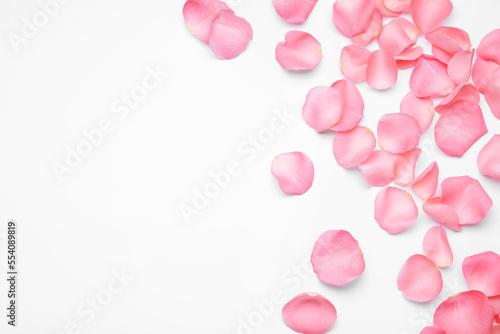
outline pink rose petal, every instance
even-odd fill
[[[413,71],[410,80],[410,88],[415,95],[419,97],[440,96],[445,96],[452,92],[456,85],[447,73],[447,65],[433,57],[423,55]]]
[[[337,89],[327,86],[320,86],[311,89],[307,95],[305,103],[302,110],[302,114],[305,121],[309,126],[318,132],[322,132],[330,129],[340,121],[344,107],[344,99]]]
[[[451,59],[448,64],[447,71],[449,76],[457,85],[462,83],[466,83],[469,81],[470,77],[473,59],[475,50],[470,51],[460,51],[455,54]]]
[[[445,229],[441,226],[435,226],[430,228],[427,232],[424,237],[423,244],[423,250],[425,255],[435,263],[438,267],[444,268],[451,265],[453,261],[453,254],[449,244],[447,235]]]
[[[411,186],[412,190],[420,197],[425,200],[429,199],[435,194],[437,187],[438,183],[439,169],[437,163],[433,162],[415,179]]]
[[[480,100],[479,93],[477,89],[473,84],[469,83],[463,83],[458,85],[455,89],[436,106],[436,112],[440,114],[446,108],[453,103],[460,100],[469,100],[479,104]]]
[[[384,25],[378,36],[378,42],[381,49],[385,49],[394,56],[398,55],[410,46],[415,44],[419,33],[415,26],[409,21],[404,18],[399,17],[392,20]]]
[[[500,134],[497,134],[486,144],[480,152],[477,159],[477,163],[480,173],[486,176],[492,177],[500,180]]]
[[[376,143],[375,137],[372,131],[363,126],[358,126],[349,131],[336,134],[333,141],[333,153],[338,164],[345,168],[351,168],[358,165],[367,159],[374,150]]]
[[[434,117],[435,110],[434,105],[432,98],[428,97],[424,98],[420,98],[416,96],[410,91],[403,99],[400,105],[400,112],[413,116],[417,122],[419,126],[422,133],[426,131],[430,126]]]
[[[383,16],[390,17],[396,17],[401,15],[403,13],[401,12],[395,12],[388,9],[385,5],[386,0],[374,0],[375,4],[377,9],[379,9]]]
[[[434,45],[432,47],[432,54],[440,61],[446,64],[448,64],[451,59],[453,58],[453,54],[451,54],[438,47]]]
[[[296,31],[289,31],[285,36],[285,42],[278,42],[275,53],[276,59],[285,70],[304,70],[313,69],[318,66],[322,59],[321,45],[311,34],[304,32],[294,30]]]
[[[440,294],[443,284],[442,277],[440,271],[432,260],[423,255],[415,254],[406,260],[399,273],[397,282],[398,284],[398,289],[402,291],[404,297],[410,300],[418,302],[426,302],[434,299]]]
[[[431,32],[441,26],[451,13],[453,8],[453,3],[449,0],[411,0],[411,13],[413,21],[419,30],[424,34]]]
[[[494,73],[497,73],[497,71],[500,67],[500,65],[494,62],[481,59],[482,58],[477,58],[473,66],[471,75],[473,81],[480,93],[484,93],[485,88],[487,84],[493,77]]]
[[[372,52],[369,59],[367,67],[367,76],[366,76],[368,85],[378,90],[383,90],[387,89],[391,87],[397,82],[398,72],[398,68],[397,63],[393,56],[388,51],[384,50],[377,50]]]
[[[425,327],[420,333],[421,334],[448,334],[445,331],[439,328],[435,327],[427,326],[429,327]]]
[[[333,6],[333,22],[336,28],[346,37],[350,38],[366,31],[370,25],[375,7],[373,0],[336,0]]]
[[[366,46],[376,38],[380,32],[383,24],[383,17],[381,12],[376,8],[373,12],[372,18],[366,31],[365,31],[350,38],[351,42],[358,45],[362,46]]]
[[[478,57],[488,61],[492,61],[496,63],[500,64],[500,29],[496,29],[486,35],[481,41],[477,49]]]
[[[358,169],[361,171],[362,175],[365,180],[370,186],[377,187],[383,187],[389,184],[393,181],[395,177],[394,168],[394,159],[391,154],[385,151],[379,150],[374,150],[368,158],[358,165]]]
[[[399,70],[402,70],[410,68],[416,66],[416,64],[418,64],[420,58],[423,54],[423,48],[420,46],[415,47],[415,48],[403,51],[403,52],[396,56],[395,57],[398,67]]]
[[[371,51],[363,47],[355,45],[350,45],[343,48],[341,52],[340,64],[343,75],[348,79],[354,82],[366,81],[366,75],[368,62],[371,54]]]
[[[492,78],[488,81],[484,88],[484,96],[487,103],[493,115],[498,119],[500,119],[500,69],[497,69],[493,74]]]
[[[323,233],[316,242],[311,257],[311,261],[314,271],[322,282],[329,285],[338,286],[346,285],[358,277],[364,272],[365,266],[363,255],[358,243],[349,232],[342,230],[331,230]]]
[[[414,148],[404,153],[396,154],[394,156],[395,166],[394,164],[395,177],[394,182],[401,185],[405,185],[409,184],[414,180],[415,174],[415,169],[416,163],[422,151],[422,150],[418,148]]]
[[[272,0],[277,13],[281,17],[286,21],[292,24],[302,24],[307,20],[317,1],[318,0]]]
[[[375,219],[384,230],[391,234],[397,234],[411,227],[418,217],[418,210],[412,196],[407,191],[393,187],[388,187],[381,190],[377,195],[375,201]]]
[[[435,197],[433,198],[429,198],[423,205],[423,211],[430,217],[441,224],[449,228],[454,231],[459,231],[463,228],[461,227],[458,215],[453,207],[442,203],[442,197]]]
[[[486,252],[470,256],[464,259],[462,266],[463,273],[468,285],[471,290],[479,290],[489,297],[500,295],[500,255],[491,251]]]
[[[291,152],[281,154],[275,157],[272,162],[271,171],[273,175],[277,180],[282,191],[287,194],[292,195],[303,195],[312,185],[314,177],[314,166],[310,159],[303,152]]]
[[[378,123],[377,130],[379,144],[383,149],[392,153],[404,153],[414,148],[419,144],[421,133],[420,126],[414,117],[405,113],[393,113],[391,114],[386,114],[382,116]]]
[[[183,10],[183,14],[186,25],[193,34],[204,43],[208,43],[212,22],[218,13],[222,10],[232,11],[225,3],[217,0],[188,0],[184,5]]]
[[[444,52],[450,55],[450,57],[460,51],[469,51],[471,48],[471,44],[469,36],[465,30],[459,28],[449,27],[440,27],[435,30],[427,34],[426,34],[425,38],[435,47]]]
[[[336,124],[331,127],[331,130],[338,131],[347,131],[356,127],[363,117],[364,101],[355,84],[348,80],[342,79],[333,83],[331,87],[339,92],[342,97],[344,102],[343,105],[342,114],[340,120]]]
[[[494,307],[494,311],[496,315],[500,315],[500,295],[498,295],[494,296],[488,297],[488,299],[491,305]]]
[[[209,37],[208,44],[216,56],[221,59],[233,59],[245,51],[250,41],[253,37],[253,31],[249,23],[244,19],[237,16],[231,11],[225,10],[221,10],[213,20]]]
[[[384,6],[389,10],[393,12],[410,12],[411,10],[411,0],[384,0]]]

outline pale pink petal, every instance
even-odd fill
[[[356,166],[367,159],[374,150],[376,143],[375,136],[371,130],[363,126],[358,126],[351,130],[346,132],[340,132],[335,135],[333,142],[333,153],[338,164],[345,168],[351,168]]]
[[[204,43],[208,43],[212,22],[213,20],[220,10],[225,10],[232,11],[225,3],[217,0],[188,0],[184,5],[183,10],[183,14],[186,25],[193,34]]]
[[[401,15],[403,13],[401,12],[396,12],[392,11],[385,7],[385,0],[374,0],[377,9],[379,9],[383,16],[392,17],[396,17]]]
[[[293,330],[300,333],[307,334],[322,334],[328,331],[334,324],[337,318],[337,311],[333,304],[326,298],[316,293],[303,293],[296,296],[283,307],[282,312],[282,316],[285,324]]]
[[[447,235],[445,229],[441,226],[434,226],[429,229],[425,235],[423,241],[423,251],[425,255],[435,263],[438,267],[444,268],[451,265],[453,261],[453,254],[449,244]]]
[[[391,154],[385,151],[379,150],[374,150],[368,158],[358,165],[359,170],[361,171],[362,175],[365,180],[370,186],[379,187],[383,187],[389,184],[393,181],[395,177],[394,170],[394,160]]]
[[[375,219],[383,229],[389,233],[394,234],[404,231],[412,226],[418,217],[418,209],[411,195],[405,190],[393,187],[388,187],[381,190],[377,195],[375,201]]]
[[[244,19],[237,16],[231,11],[221,10],[212,22],[212,24],[208,44],[216,56],[221,59],[233,59],[242,53],[247,47],[250,41],[253,37],[253,31],[249,23]]]
[[[419,144],[421,133],[421,131],[418,123],[414,117],[405,113],[393,113],[389,114],[382,116],[378,123],[377,130],[379,144],[381,148],[392,153],[404,153],[414,148]]]
[[[423,55],[413,71],[410,80],[410,88],[415,95],[419,97],[440,96],[445,96],[452,92],[456,85],[447,73],[447,65],[433,57]]]
[[[458,294],[447,299],[439,305],[434,314],[434,326],[441,328],[451,334],[491,334],[494,315],[493,307],[489,303],[485,295],[479,291],[467,291]]]
[[[413,67],[418,63],[420,58],[423,54],[423,48],[420,46],[415,47],[415,48],[403,51],[403,52],[396,56],[395,57],[398,67],[399,70],[402,70],[407,69]]]
[[[427,34],[426,34],[425,38],[435,47],[436,47],[441,51],[446,53],[452,56],[458,52],[463,50],[468,52],[471,48],[471,44],[469,36],[465,30],[459,28],[451,27],[440,27],[435,30]]]
[[[344,100],[338,90],[328,86],[320,86],[311,89],[308,94],[302,110],[302,114],[305,121],[309,126],[318,132],[321,132],[329,129],[338,123],[342,115],[342,111],[344,107]]]
[[[373,0],[336,0],[333,6],[333,22],[336,28],[345,36],[350,38],[366,31],[370,25],[375,7]]]
[[[312,69],[319,65],[322,59],[321,45],[313,36],[308,33],[300,31],[289,31],[285,36],[285,41],[278,43],[275,53],[276,59],[285,70],[303,70]]]
[[[358,243],[349,232],[342,230],[330,230],[323,233],[316,242],[311,257],[311,261],[314,271],[317,275],[320,281],[326,284],[336,286],[342,286],[349,283],[358,277],[364,272],[365,266],[363,255]]]
[[[444,180],[441,184],[442,193],[441,200],[442,204],[448,205],[454,209],[458,216],[461,225],[473,225],[478,223],[486,217],[493,203],[491,199],[484,190],[478,181],[468,176],[460,176],[458,177],[451,177]]]
[[[500,134],[497,134],[486,144],[480,152],[477,159],[477,163],[480,173],[486,176],[492,177],[500,180]]]
[[[494,62],[481,59],[482,58],[477,58],[473,66],[471,75],[473,81],[480,93],[484,93],[484,90],[488,82],[492,79],[494,75],[500,67],[500,65]]]
[[[500,119],[500,69],[497,69],[493,74],[492,78],[489,80],[484,88],[484,96],[487,103],[493,115],[498,119]]]
[[[441,116],[435,126],[435,140],[438,147],[446,154],[452,156],[460,157],[480,138],[489,131],[486,127],[481,109],[478,104],[470,100],[460,100],[453,103],[441,112]]]
[[[366,31],[365,31],[350,38],[351,42],[358,45],[362,46],[366,46],[376,38],[380,32],[383,24],[383,17],[381,11],[375,8],[372,18]]]
[[[338,123],[331,127],[331,130],[338,131],[347,131],[356,127],[363,117],[364,101],[355,84],[349,80],[341,79],[332,84],[331,87],[337,90],[344,100],[342,114]]]
[[[404,18],[399,17],[392,20],[384,25],[378,36],[378,42],[381,49],[385,49],[394,56],[398,55],[410,46],[415,44],[419,33],[415,26],[409,21]]]
[[[435,109],[439,114],[450,105],[455,102],[461,100],[468,100],[472,101],[478,105],[480,101],[479,93],[477,89],[473,84],[469,83],[463,83],[458,85],[455,89],[438,104]]]
[[[420,197],[425,200],[429,199],[435,194],[438,184],[439,168],[436,162],[433,162],[415,179],[411,186],[412,190]]]
[[[413,116],[417,122],[419,126],[422,133],[428,129],[431,124],[434,117],[434,111],[435,113],[434,104],[432,98],[428,97],[424,98],[420,98],[416,96],[410,91],[403,99],[400,105],[400,112]]]
[[[341,52],[340,64],[341,70],[344,76],[348,79],[354,82],[360,82],[366,80],[366,75],[368,62],[371,54],[371,51],[363,47],[355,45],[350,45],[343,48]]]
[[[286,21],[292,24],[302,24],[307,20],[317,1],[318,0],[272,0],[277,13],[281,17]]]
[[[467,257],[464,260],[462,266],[463,273],[468,285],[471,290],[479,290],[489,297],[500,295],[500,255],[491,251],[486,252]]]
[[[314,177],[314,166],[310,159],[303,152],[292,152],[288,153],[284,153],[277,156],[272,160],[271,172],[278,182],[281,190],[285,193],[291,195],[300,195],[306,193],[312,185]]]
[[[500,295],[495,295],[497,296],[492,296],[488,297],[488,299],[490,303],[494,308],[494,310],[496,315],[500,315]]]
[[[367,82],[369,86],[378,90],[383,90],[387,89],[391,87],[397,82],[398,72],[398,68],[397,63],[393,56],[389,52],[385,50],[377,50],[372,52],[369,59],[367,67]]]
[[[415,302],[427,302],[437,297],[440,293],[442,289],[443,283],[442,277],[439,269],[434,262],[425,256],[424,255],[416,254],[407,259],[407,260],[403,265],[399,273],[397,282],[398,284],[398,289],[402,291],[404,297]]]
[[[463,83],[467,83],[470,77],[473,59],[475,50],[474,49],[471,51],[460,51],[455,54],[451,59],[448,64],[447,72],[450,77],[457,85]]]
[[[477,49],[478,57],[488,61],[492,61],[500,64],[500,29],[496,29],[487,34],[481,41]]]
[[[414,148],[404,153],[396,154],[394,156],[395,163],[394,167],[395,177],[394,182],[401,185],[405,185],[409,184],[414,180],[415,174],[415,169],[416,163],[422,151],[422,150],[418,148]]]
[[[431,326],[427,326],[419,333],[422,334],[447,334],[445,331],[439,328]]]
[[[462,227],[459,222],[459,218],[455,210],[451,206],[441,203],[441,197],[437,197],[433,198],[429,198],[423,205],[423,211],[429,216],[441,224],[449,228],[454,231],[461,231]]]
[[[411,0],[384,0],[384,6],[389,10],[393,12],[410,12],[411,10]]]
[[[431,32],[441,26],[451,13],[453,8],[453,3],[449,0],[411,0],[411,13],[413,21],[419,30],[424,34]]]

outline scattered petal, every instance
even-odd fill
[[[345,168],[351,168],[357,166],[368,158],[374,150],[376,145],[375,137],[372,131],[363,126],[358,126],[349,131],[337,133],[333,141],[333,153],[338,164]]]
[[[436,59],[436,58],[425,55],[423,55],[413,71],[410,80],[410,88],[415,95],[419,97],[440,96],[445,96],[452,92],[456,85],[447,73],[447,65]]]
[[[389,184],[393,181],[395,177],[394,170],[394,160],[391,154],[385,151],[379,150],[374,150],[368,158],[358,165],[358,169],[361,171],[362,175],[365,180],[370,186],[379,187],[383,187]]]
[[[349,80],[341,79],[332,84],[331,87],[337,90],[344,100],[341,118],[336,124],[331,127],[331,130],[338,131],[347,131],[356,127],[363,117],[364,101],[355,84]]]
[[[430,198],[424,202],[423,207],[423,211],[434,220],[447,227],[454,231],[461,231],[462,227],[459,222],[459,218],[455,210],[450,206],[442,203],[442,197],[436,197],[434,198]]]
[[[426,302],[434,299],[440,294],[443,284],[441,273],[435,263],[424,255],[416,254],[406,260],[399,273],[397,282],[398,284],[398,289],[402,291],[404,297],[415,302]]]
[[[384,25],[378,36],[378,42],[381,49],[385,49],[394,56],[398,55],[410,46],[415,44],[419,33],[415,26],[409,21],[404,18],[399,17],[392,20]]]
[[[500,69],[497,69],[493,74],[492,78],[489,80],[484,88],[484,96],[487,103],[493,115],[498,119],[500,119]]]
[[[314,177],[314,166],[310,159],[303,152],[291,152],[281,154],[275,157],[272,162],[271,171],[273,175],[278,181],[280,189],[285,193],[291,195],[303,195],[312,185]]]
[[[444,268],[451,265],[453,261],[453,254],[449,244],[447,235],[445,229],[441,226],[434,226],[429,229],[425,235],[423,241],[423,250],[425,255],[435,263],[438,267]]]
[[[486,176],[492,177],[500,180],[500,134],[497,134],[486,144],[480,152],[477,159],[477,163],[480,173]]]
[[[393,187],[388,187],[381,190],[377,195],[375,201],[375,219],[384,230],[391,234],[399,233],[411,227],[418,217],[418,209],[411,195],[405,190]]]
[[[467,83],[470,77],[473,59],[475,50],[470,51],[460,51],[455,54],[449,61],[447,71],[449,76],[457,85],[463,83]]]
[[[237,16],[231,11],[225,10],[221,10],[213,20],[209,37],[208,44],[216,56],[221,59],[233,59],[242,53],[247,47],[250,41],[253,37],[253,31],[249,23],[244,19]]]
[[[281,17],[286,21],[292,24],[302,24],[307,20],[317,1],[318,0],[272,0],[277,13]]]
[[[433,162],[417,177],[411,186],[412,190],[420,197],[425,200],[429,199],[435,194],[438,184],[439,168],[436,162]]]
[[[183,10],[183,14],[186,25],[193,34],[204,43],[208,43],[212,22],[218,13],[222,10],[232,11],[225,3],[217,0],[188,0],[184,5]]]
[[[410,12],[411,10],[411,0],[384,0],[384,6],[389,10],[393,12]]]
[[[341,70],[344,76],[351,81],[356,82],[366,81],[366,75],[368,62],[371,54],[371,51],[363,47],[355,45],[350,45],[343,48],[341,52],[341,56],[340,60],[341,66]]]
[[[477,49],[478,57],[482,58],[483,60],[492,61],[496,63],[500,64],[500,29],[496,29],[486,35],[481,41]]]
[[[344,100],[338,90],[328,86],[320,86],[311,89],[308,94],[302,110],[302,114],[305,121],[309,126],[318,132],[322,132],[331,128],[339,122],[342,115],[342,111],[344,107]]]
[[[398,67],[399,70],[402,70],[407,69],[413,67],[417,64],[418,64],[420,58],[423,54],[423,48],[420,46],[415,47],[415,48],[403,51],[403,52],[396,56],[395,57]]]
[[[322,59],[321,44],[309,33],[294,30],[286,33],[284,42],[279,42],[276,48],[276,59],[285,70],[304,70],[313,69],[318,66]]]
[[[376,8],[379,9],[383,16],[392,17],[396,17],[401,15],[403,13],[401,12],[396,12],[392,11],[385,7],[385,0],[374,0]]]
[[[400,112],[413,116],[417,122],[419,126],[422,133],[426,131],[430,126],[434,117],[435,110],[433,101],[431,97],[420,98],[416,96],[410,91],[403,99],[400,105]]]
[[[336,0],[333,6],[333,22],[336,28],[346,37],[350,38],[366,31],[370,25],[375,7],[373,0]]]
[[[473,84],[469,83],[462,83],[456,87],[453,91],[438,104],[435,109],[439,114],[450,105],[455,102],[461,100],[469,100],[479,105],[480,99],[479,93],[477,89]]]
[[[367,72],[366,76],[368,85],[378,90],[383,90],[387,89],[391,87],[397,82],[398,72],[398,68],[397,63],[393,56],[389,52],[385,50],[377,50],[372,52],[369,59],[367,67]]]
[[[463,273],[468,285],[471,290],[479,290],[489,297],[500,295],[500,255],[491,251],[486,252],[467,257],[464,260],[462,266]]]
[[[482,58],[477,58],[473,66],[472,71],[472,79],[480,93],[484,93],[484,90],[487,84],[493,77],[494,73],[497,73],[497,71],[500,67],[500,65],[494,62],[481,59]]]
[[[365,31],[350,38],[352,43],[362,46],[366,46],[376,38],[380,32],[383,24],[383,16],[379,9],[375,9],[373,13],[372,18],[366,31]]]
[[[415,174],[415,169],[416,163],[422,151],[422,150],[418,148],[414,148],[404,153],[396,154],[394,156],[395,165],[394,166],[395,177],[394,182],[401,185],[405,185],[409,184],[414,180]]]
[[[414,148],[419,144],[421,133],[421,131],[418,123],[414,117],[405,113],[394,113],[390,114],[386,114],[382,116],[378,123],[377,130],[379,144],[383,149],[392,153],[404,153]]]
[[[449,0],[411,0],[411,13],[413,21],[419,30],[424,34],[426,34],[435,30],[442,25],[451,13],[453,8],[453,3]]]
[[[435,30],[427,34],[426,34],[425,38],[435,47],[436,47],[441,51],[446,53],[450,55],[450,58],[455,54],[460,51],[469,51],[471,48],[471,44],[469,36],[465,30],[459,28],[451,27],[440,27]],[[436,56],[438,59],[440,58]]]

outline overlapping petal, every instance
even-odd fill
[[[471,76],[473,81],[480,93],[484,93],[485,88],[487,84],[493,77],[494,73],[500,68],[500,64],[490,61],[484,60],[480,58],[477,58],[472,68]]]
[[[405,190],[393,187],[388,187],[381,190],[377,195],[375,201],[375,219],[383,229],[389,233],[394,234],[402,232],[412,226],[418,217],[418,210],[412,196]]]
[[[449,244],[448,238],[445,229],[441,226],[435,226],[430,228],[427,232],[424,237],[423,244],[423,250],[425,255],[435,263],[438,267],[444,268],[451,265],[453,261],[453,254]]]
[[[438,104],[435,109],[437,113],[440,113],[450,105],[455,102],[461,100],[468,100],[472,101],[478,105],[480,101],[480,97],[479,92],[473,84],[469,83],[463,83],[458,85],[455,89]]]
[[[375,7],[374,0],[336,0],[333,6],[333,22],[336,28],[345,36],[350,38],[366,31],[370,25]]]
[[[426,200],[423,205],[423,211],[430,217],[441,224],[449,228],[454,231],[459,231],[462,229],[462,225],[460,225],[460,221],[457,213],[454,208],[448,205],[442,203],[442,197],[434,197]]]
[[[441,26],[451,13],[453,8],[453,3],[449,0],[411,0],[411,13],[413,21],[419,30],[424,34],[426,34],[435,30],[440,26]]]
[[[412,116],[405,113],[393,113],[389,114],[386,114],[378,121],[377,132],[379,144],[383,149],[392,153],[404,153],[414,148],[419,144],[421,133],[420,127],[416,119]]]
[[[317,1],[318,0],[272,0],[277,13],[281,17],[286,21],[292,24],[302,24],[307,20]]]
[[[418,148],[414,148],[404,153],[396,154],[394,156],[394,162],[395,160],[394,169],[395,177],[394,182],[395,182],[401,185],[405,185],[409,184],[414,180],[415,174],[415,168],[418,158],[422,152],[422,150]]]
[[[380,47],[386,50],[394,56],[398,55],[413,44],[415,44],[419,33],[418,30],[411,22],[404,18],[399,17],[392,20],[384,25],[378,36],[378,42]]]
[[[384,0],[384,6],[389,10],[393,12],[410,12],[411,10],[411,0]]]
[[[480,152],[477,159],[477,163],[480,173],[486,176],[492,177],[500,180],[500,134],[497,134],[486,144]]]
[[[376,140],[372,131],[364,126],[356,126],[353,130],[337,133],[333,141],[333,153],[338,164],[345,168],[351,168],[358,165],[367,159],[374,150],[376,145]]]
[[[436,162],[433,162],[415,179],[411,186],[412,190],[420,197],[425,200],[429,199],[435,194],[438,184],[439,168]]]
[[[362,175],[365,180],[370,186],[379,187],[383,187],[389,184],[393,181],[395,177],[394,168],[394,159],[391,154],[386,151],[380,150],[374,150],[368,158],[358,165],[358,169],[361,171]]]
[[[348,80],[342,79],[333,83],[331,87],[337,91],[342,97],[344,102],[343,105],[341,117],[337,123],[331,127],[332,130],[337,131],[347,131],[352,129],[357,126],[363,117],[364,106],[364,102],[362,97],[355,84]]]
[[[448,56],[450,58],[458,52],[463,50],[464,51],[469,51],[471,48],[471,44],[469,36],[465,30],[459,28],[451,27],[440,27],[435,30],[427,34],[426,34],[425,38],[435,47],[442,53],[446,53]],[[440,58],[439,53],[434,55],[443,62],[447,63],[449,62]],[[433,52],[434,54],[434,47]]]
[[[183,14],[186,25],[193,34],[204,43],[208,43],[211,29],[212,21],[221,10],[233,11],[223,2],[216,0],[188,0],[184,5],[183,10]]]
[[[351,81],[356,82],[366,81],[366,76],[368,63],[371,53],[368,49],[357,45],[350,45],[343,48],[341,52],[340,65],[341,70],[344,76]]]
[[[462,266],[463,273],[468,285],[471,290],[479,290],[489,297],[500,295],[500,255],[491,251],[486,252],[470,256],[464,259]]]
[[[400,112],[413,116],[417,122],[419,126],[422,133],[428,129],[432,122],[434,115],[435,110],[433,101],[431,97],[420,98],[416,96],[410,91],[403,99],[400,105]]]
[[[415,95],[419,97],[434,97],[445,96],[452,92],[456,85],[453,80],[449,76],[447,70],[447,66],[436,58],[425,55],[423,55],[413,71],[410,80],[410,88]]]
[[[478,57],[479,57],[487,61],[492,61],[496,63],[500,64],[500,29],[496,29],[487,34],[481,41],[477,49]]]
[[[311,89],[307,95],[305,103],[302,110],[302,114],[305,121],[309,126],[318,132],[322,132],[330,129],[340,121],[344,105],[344,99],[337,89],[329,86],[320,86]]]
[[[484,96],[487,103],[493,115],[498,119],[500,119],[500,69],[496,69],[491,78],[486,84],[484,88]]]
[[[398,72],[398,68],[397,63],[392,54],[385,50],[381,49],[375,51],[371,53],[368,63],[367,68],[367,73],[366,77],[368,85],[378,90],[383,90],[387,89],[391,87],[397,82]]]
[[[322,59],[321,43],[309,33],[294,30],[286,33],[284,42],[278,42],[275,53],[276,59],[285,70],[305,70],[312,69],[319,65]]]
[[[383,17],[381,12],[376,8],[373,12],[372,18],[369,24],[367,29],[363,32],[352,37],[350,39],[352,43],[362,46],[366,46],[376,38],[380,32],[383,24]]]
[[[244,19],[235,15],[232,11],[226,10],[221,10],[213,20],[208,41],[209,46],[217,57],[221,59],[233,59],[245,51],[250,41],[253,37],[253,31],[249,23]]]
[[[285,193],[291,195],[300,195],[305,193],[312,185],[314,177],[314,167],[312,161],[303,152],[292,152],[288,153],[284,153],[277,156],[272,160],[271,172],[278,182],[281,190]]]
[[[417,254],[407,259],[407,260],[403,265],[399,273],[397,282],[398,284],[398,289],[402,291],[404,297],[410,300],[418,302],[427,302],[437,297],[442,290],[443,282],[440,271],[432,260],[423,255]]]
[[[397,63],[398,69],[401,70],[407,69],[413,67],[417,64],[418,64],[420,58],[423,54],[423,48],[420,46],[415,47],[415,48],[403,51],[403,52],[398,55],[394,56]]]
[[[471,51],[460,51],[455,54],[450,60],[448,64],[447,71],[450,78],[458,85],[462,83],[466,83],[470,80],[471,70],[475,51],[474,49]]]

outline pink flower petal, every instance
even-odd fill
[[[435,110],[434,105],[432,98],[428,97],[424,98],[420,98],[416,96],[410,91],[403,99],[400,105],[400,112],[413,116],[417,122],[419,126],[422,133],[426,131],[430,126],[434,117]]]
[[[460,100],[453,103],[441,112],[441,116],[435,126],[435,140],[438,147],[446,154],[452,156],[460,157],[480,138],[489,131],[486,127],[481,109],[478,104],[470,100]]]
[[[411,10],[411,0],[385,0],[384,2],[384,6],[389,10],[393,12],[410,12]]]
[[[368,158],[358,165],[358,169],[361,171],[362,175],[365,180],[370,186],[377,187],[383,187],[389,184],[393,181],[395,177],[394,170],[394,160],[391,154],[385,151],[379,150],[374,150]]]
[[[414,148],[409,151],[404,153],[394,155],[395,165],[394,164],[395,177],[394,182],[401,185],[405,185],[409,184],[414,180],[415,174],[415,169],[416,163],[422,151],[422,150],[418,148]]]
[[[373,12],[372,18],[366,31],[365,31],[350,38],[351,42],[358,45],[362,46],[366,46],[376,38],[380,32],[383,24],[383,17],[381,12],[376,8]]]
[[[331,127],[331,130],[338,131],[349,131],[357,126],[363,117],[364,101],[355,84],[348,80],[342,79],[333,83],[331,87],[337,90],[344,100],[341,118],[335,125]]]
[[[488,297],[488,299],[490,303],[494,308],[494,311],[496,315],[500,315],[500,295],[495,295],[497,296],[492,296]]]
[[[423,255],[415,254],[406,260],[399,273],[397,282],[398,284],[398,289],[402,291],[404,297],[410,300],[418,302],[427,302],[437,297],[441,292],[443,284],[442,277],[440,271],[433,261]]]
[[[322,132],[331,128],[339,122],[342,115],[342,111],[344,108],[344,100],[343,98],[337,89],[327,86],[320,86],[311,89],[308,94],[302,110],[302,114],[305,121],[309,126],[318,132]]]
[[[406,230],[414,224],[418,217],[418,209],[411,195],[405,190],[393,187],[388,187],[381,190],[377,195],[375,201],[375,219],[384,230],[391,234],[396,234]]]
[[[452,92],[456,85],[447,73],[447,65],[433,57],[423,55],[413,71],[410,80],[410,87],[413,93],[418,97],[441,96],[445,96]]]
[[[411,13],[413,21],[419,30],[424,34],[426,34],[435,30],[440,26],[441,26],[451,13],[453,8],[453,3],[449,0],[411,0]]]
[[[314,177],[314,166],[310,159],[303,152],[291,152],[289,153],[284,153],[277,156],[272,160],[271,172],[278,182],[281,190],[285,193],[291,195],[303,195],[312,185]]]
[[[496,29],[486,35],[481,41],[477,49],[478,57],[488,61],[492,61],[500,64],[500,29]]]
[[[369,59],[367,67],[367,84],[373,88],[380,90],[384,90],[391,87],[397,82],[398,72],[398,68],[397,63],[393,56],[388,51],[384,50],[377,50],[372,52]]]
[[[480,173],[486,176],[492,177],[500,180],[500,134],[497,134],[486,144],[480,152],[477,159],[477,163]]]
[[[302,24],[307,20],[317,1],[318,0],[272,0],[277,13],[281,17],[286,21],[292,24]]]
[[[479,290],[489,297],[500,295],[500,255],[491,251],[486,252],[467,257],[464,260],[462,266],[463,273],[468,285],[471,290]]]
[[[455,54],[451,59],[448,64],[447,72],[450,77],[457,85],[463,83],[467,83],[470,77],[473,59],[475,50],[470,51],[460,51]]]
[[[366,31],[370,25],[375,7],[373,0],[336,0],[333,6],[333,22],[336,28],[346,37],[350,38]]]
[[[432,54],[440,61],[446,64],[448,64],[451,59],[452,57],[453,59],[453,54],[451,54],[433,45],[432,48]]]
[[[390,114],[386,114],[382,116],[378,123],[377,129],[379,145],[385,150],[394,153],[404,153],[414,148],[419,144],[421,133],[421,131],[418,123],[414,117],[405,113],[394,113]]]
[[[469,83],[463,83],[458,85],[455,89],[436,106],[436,112],[440,114],[446,108],[453,103],[460,100],[469,100],[479,104],[480,100],[479,92],[473,84]]]
[[[295,297],[284,306],[282,310],[282,316],[286,325],[296,332],[307,334],[322,334],[328,331],[334,324],[337,318],[337,311],[333,304],[324,297],[315,293],[303,293]]]
[[[376,143],[375,137],[372,131],[363,126],[358,126],[349,131],[337,133],[333,141],[333,153],[338,164],[345,168],[351,168],[358,165],[367,159],[374,150]]]
[[[484,90],[488,82],[492,79],[494,75],[500,67],[500,65],[494,62],[481,59],[482,58],[477,58],[473,66],[472,71],[472,79],[480,93],[484,93]]]
[[[329,285],[338,286],[346,285],[358,277],[364,272],[365,266],[363,255],[358,243],[349,232],[342,230],[331,230],[325,232],[320,236],[315,244],[311,257],[311,261],[314,271],[322,282]]]
[[[440,304],[436,310],[434,316],[434,326],[441,328],[451,334],[491,334],[494,315],[493,307],[489,303],[485,295],[479,291],[467,291],[454,296],[450,297]]]
[[[381,49],[385,49],[394,56],[398,55],[410,46],[415,44],[419,33],[415,26],[409,21],[400,17],[392,20],[388,23],[384,25],[378,37],[378,42]]]
[[[218,13],[222,10],[232,11],[225,3],[217,0],[188,0],[184,5],[183,10],[183,14],[186,25],[193,34],[204,43],[208,43],[212,22]]]
[[[420,197],[425,200],[429,199],[435,194],[438,184],[439,168],[436,162],[433,162],[416,178],[411,186],[412,190]]]
[[[413,67],[417,64],[418,64],[420,58],[423,54],[423,48],[420,46],[415,47],[415,48],[403,51],[403,52],[396,56],[395,57],[398,67],[399,70],[402,70],[407,69]]]
[[[305,70],[312,69],[319,65],[322,59],[321,45],[313,36],[308,33],[294,30],[295,31],[289,31],[285,36],[285,42],[278,42],[275,53],[276,59],[285,70]]]
[[[429,327],[425,327],[420,333],[421,334],[448,334],[445,331],[439,328],[435,327],[427,326]]]
[[[250,41],[253,37],[253,31],[249,23],[244,19],[237,16],[231,11],[221,10],[214,19],[212,23],[208,44],[216,56],[221,59],[233,59],[242,53],[247,47]]]
[[[429,198],[423,205],[423,211],[434,220],[447,227],[454,231],[461,231],[462,227],[459,222],[459,218],[454,208],[448,205],[442,203],[442,197],[436,197],[434,198]]]
[[[462,50],[467,51],[471,50],[471,44],[469,36],[465,30],[459,28],[449,27],[440,27],[435,30],[427,34],[426,34],[425,38],[435,47],[439,48],[439,50],[446,53],[450,55],[450,57]]]
[[[435,226],[430,228],[427,232],[424,237],[423,244],[423,250],[425,255],[435,263],[438,267],[444,268],[451,265],[453,261],[453,254],[449,244],[447,235],[445,229],[441,226]]]
[[[401,12],[395,12],[388,9],[385,5],[386,0],[374,0],[375,4],[377,9],[379,9],[383,16],[392,17],[396,17],[401,15],[403,13]]]
[[[348,79],[354,82],[366,81],[366,75],[368,62],[371,54],[371,51],[363,47],[355,45],[350,45],[343,48],[341,52],[340,64],[343,75]]]
[[[484,88],[484,96],[487,103],[493,115],[498,119],[500,119],[500,69],[497,69],[493,74],[492,78],[489,80]]]

